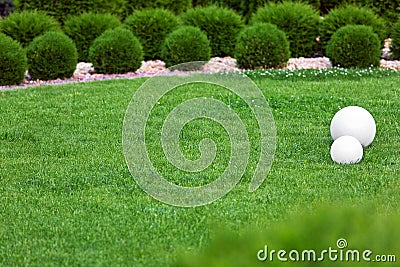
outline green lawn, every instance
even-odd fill
[[[358,72],[333,75],[303,71],[291,73],[290,78],[277,71],[275,76],[256,71],[250,75],[263,92],[272,110],[277,130],[277,148],[273,165],[267,178],[257,191],[249,194],[248,187],[256,162],[258,132],[247,106],[229,92],[213,86],[191,85],[178,88],[164,98],[151,115],[147,136],[150,154],[157,169],[172,181],[185,185],[200,185],[215,179],[227,165],[230,146],[222,128],[208,120],[197,120],[183,131],[181,145],[186,156],[193,159],[199,156],[197,144],[203,137],[214,137],[222,155],[217,156],[216,162],[202,173],[190,174],[175,170],[169,165],[160,150],[159,134],[163,119],[176,104],[195,96],[212,96],[230,105],[246,121],[252,143],[250,160],[245,175],[234,190],[221,199],[209,205],[192,208],[182,208],[169,206],[155,200],[141,190],[130,174],[125,162],[122,147],[122,126],[126,109],[134,93],[147,78],[119,80],[37,87],[0,92],[0,266],[169,266],[180,251],[196,251],[210,243],[211,225],[221,225],[234,231],[253,225],[268,227],[272,222],[291,217],[292,212],[311,209],[322,203],[368,203],[373,200],[382,213],[393,213],[399,211],[400,126],[400,76],[392,72],[375,72],[358,77]],[[347,166],[331,163],[329,152],[331,141],[329,130],[330,120],[338,109],[349,105],[361,105],[372,113],[377,123],[377,135],[372,145],[364,150],[364,158],[360,164]]]

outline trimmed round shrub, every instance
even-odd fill
[[[165,62],[167,67],[168,67],[182,63],[196,61],[209,61],[211,56],[211,52],[210,43],[205,33],[200,30],[199,28],[191,26],[183,26],[170,33],[167,37],[164,42],[161,55],[161,59]]]
[[[141,0],[126,0],[126,4],[125,13],[126,17],[132,14],[133,14],[134,11],[138,10],[160,8],[166,9],[171,11],[176,15],[181,13],[184,12],[191,7],[192,1],[190,0],[159,0],[155,1]]]
[[[61,27],[58,21],[42,12],[38,11],[23,11],[21,12],[14,12],[4,19],[0,20],[0,32],[5,34],[18,41],[25,47],[35,38],[49,31],[61,31]]]
[[[143,58],[143,49],[138,39],[127,29],[119,27],[119,28],[107,30],[102,35],[95,39],[89,51],[89,58],[92,63],[94,68],[98,73],[113,74],[117,74],[136,71],[141,65]]]
[[[107,0],[60,0],[54,1],[32,0],[19,0],[18,9],[21,10],[39,10],[44,11],[51,16],[62,22],[66,20],[71,16],[75,16],[85,12],[102,13],[108,13],[116,15],[119,17],[122,17],[125,11],[126,0],[115,0],[111,1]]]
[[[72,17],[65,22],[64,27],[64,32],[74,41],[78,51],[78,60],[86,62],[89,60],[89,49],[95,39],[101,35],[104,31],[118,27],[121,23],[117,16],[109,14],[84,13],[78,16]]]
[[[268,68],[276,68],[285,66],[290,56],[289,43],[284,32],[275,25],[267,23],[259,23],[246,27],[240,34],[237,41],[235,51],[235,56],[238,66],[245,69]]]
[[[398,22],[394,24],[392,29],[391,36],[390,36],[392,40],[391,43],[390,51],[391,53],[391,59],[397,60],[400,59],[400,19]]]
[[[280,30],[284,31],[290,44],[290,49],[292,57],[305,57],[313,55],[317,49],[317,43],[316,39],[318,36],[318,29],[321,20],[317,11],[310,5],[299,2],[290,2],[286,1],[282,3],[269,3],[263,7],[258,9],[251,19],[251,24],[258,23],[269,23],[277,25]]]
[[[0,63],[0,86],[7,85],[16,85],[21,84],[24,80],[25,71],[27,70],[27,60],[25,51],[19,43],[11,38],[3,34],[0,34]]]
[[[320,41],[323,48],[325,48],[329,41],[332,35],[340,28],[344,26],[352,24],[355,25],[364,25],[372,27],[373,31],[377,34],[380,41],[383,41],[386,37],[386,30],[385,21],[372,12],[371,10],[363,7],[359,7],[352,5],[348,5],[346,6],[337,8],[331,11],[326,15],[322,21],[321,26],[320,35],[321,33]]]
[[[334,33],[327,47],[327,55],[334,66],[338,65],[345,68],[350,68],[354,67],[361,68],[367,68],[371,66],[379,66],[381,53],[379,39],[370,26],[360,25],[348,25],[341,28]]]
[[[69,37],[62,33],[58,32],[51,32],[51,31],[34,39],[27,48],[28,68],[30,76],[34,79],[47,80],[70,78],[73,74],[76,68],[77,62],[77,51],[74,42]]]
[[[241,18],[234,10],[226,8],[214,6],[210,6],[206,7],[199,7],[189,10],[180,16],[184,25],[194,26],[199,28],[206,33],[208,40],[209,38],[211,49],[211,56],[233,56],[236,39],[241,30],[244,26],[244,23]]]
[[[144,57],[145,60],[158,59],[160,58],[162,45],[167,35],[177,28],[179,25],[179,19],[175,14],[168,10],[158,8],[160,9],[148,9],[135,11],[133,14],[126,18],[124,23],[126,27],[130,29],[134,35],[138,38],[143,47]]]
[[[7,16],[14,11],[15,7],[13,0],[0,0],[0,19],[1,17],[5,17]]]

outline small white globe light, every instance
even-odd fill
[[[371,114],[368,111],[361,107],[355,106],[348,106],[338,111],[334,116],[331,122],[330,129],[331,135],[334,141],[339,137],[347,135],[355,137],[365,147],[371,144],[374,139],[376,132],[376,126],[375,121]]]
[[[344,164],[353,164],[357,163],[362,160],[363,154],[363,148],[359,141],[355,137],[349,136],[341,136],[334,141],[331,147],[330,153],[333,161],[337,163]]]

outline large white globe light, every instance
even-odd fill
[[[371,144],[375,137],[376,131],[376,126],[375,121],[373,117],[368,111],[361,107],[355,106],[348,106],[338,111],[334,116],[331,122],[330,129],[331,135],[334,140],[342,136],[353,136],[365,147]]]

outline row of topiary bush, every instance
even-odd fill
[[[2,64],[0,67],[0,85],[22,84],[27,68],[32,79],[46,80],[70,78],[73,74],[76,68],[78,61],[78,54],[74,41],[62,32],[56,31],[49,31],[33,39],[25,49],[18,42],[7,36],[0,33],[0,44],[2,48],[0,51],[0,60]],[[99,73],[123,73],[136,70],[140,67],[143,56],[142,47],[139,41],[129,30],[120,27],[115,29],[107,30],[95,39],[89,50],[89,58],[93,65]]]
[[[80,61],[92,61],[97,71],[105,73],[119,73],[134,70],[140,66],[140,59],[163,59],[169,66],[187,61],[200,60],[208,60],[210,56],[223,55],[235,56],[240,66],[245,68],[268,67],[278,67],[284,65],[290,55],[297,57],[316,44],[315,40],[303,43],[304,39],[315,37],[315,28],[305,23],[312,21],[314,12],[310,6],[299,3],[285,2],[281,4],[270,4],[262,8],[253,16],[250,26],[245,26],[239,15],[229,9],[212,6],[190,10],[178,17],[168,10],[156,9],[137,11],[126,19],[123,25],[115,16],[107,14],[96,14],[88,13],[66,20],[63,29],[55,19],[41,12],[30,12],[14,13],[7,18],[0,21],[0,31],[19,41],[25,47],[30,46],[31,41],[48,31],[64,32],[72,39]],[[356,34],[344,43],[339,42],[338,47],[347,45],[349,49],[347,57],[357,58],[356,54],[361,56],[358,62],[347,63],[342,60],[337,60],[337,49],[325,50],[334,63],[344,66],[367,66],[365,62],[376,66],[380,56],[376,56],[384,36],[383,24],[371,11],[349,7],[334,10],[326,16],[322,23],[327,28],[325,35],[321,36],[321,44],[328,45],[327,41],[336,39],[327,37],[346,24],[360,24],[369,25],[368,40],[378,40],[376,49],[370,47]],[[130,32],[128,39],[138,38],[132,49],[138,53],[136,63],[129,62],[129,54],[125,53],[125,42],[115,37],[117,31],[112,31],[111,38],[116,40],[97,49],[105,55],[96,57],[90,55],[90,47],[101,46],[95,42],[107,29],[114,29],[122,25],[126,32]],[[125,62],[132,64],[130,68],[123,68],[112,66]],[[395,55],[398,41],[394,39],[393,42]],[[370,61],[368,55],[372,55],[375,61]],[[279,26],[268,25],[271,21]],[[43,61],[48,65],[50,58]],[[118,59],[120,51],[123,58]],[[193,27],[181,27],[182,24]],[[296,35],[299,31],[304,35]],[[345,16],[352,14],[350,19]]]
[[[284,32],[278,29],[275,25],[268,23],[258,23],[246,28],[240,33],[235,50],[235,57],[239,66],[251,69],[255,67],[270,68],[281,67],[285,65],[290,57],[289,42]],[[364,25],[350,25],[339,28],[332,36],[326,47],[326,52],[334,66],[340,66],[346,68],[350,68],[354,67],[363,68],[380,65],[381,45],[378,35],[374,32],[372,27]]]
[[[155,1],[141,0],[115,0],[111,1],[107,0],[60,0],[54,1],[32,0],[20,0],[17,6],[17,10],[21,11],[28,10],[35,10],[44,11],[58,20],[58,21],[63,22],[71,16],[78,15],[82,13],[92,12],[97,13],[109,13],[114,15],[121,19],[122,19],[133,13],[135,10],[139,10],[151,8],[162,8],[167,9],[176,14],[178,14],[185,11],[192,6],[191,0],[159,0]]]
[[[25,49],[16,41],[4,34],[0,34],[0,61],[3,63],[0,68],[0,85],[20,84],[23,80],[25,71],[28,67],[32,79],[49,80],[59,78],[68,78],[72,76],[78,61],[78,53],[74,42],[65,33],[54,31],[49,31],[35,38]],[[284,66],[290,57],[289,42],[285,33],[274,24],[266,23],[257,23],[246,27],[239,33],[234,50],[235,57],[239,66],[246,69],[263,68],[274,68]],[[143,57],[142,45],[130,30],[120,27],[107,30],[94,40],[89,50],[89,59],[98,73],[123,73],[136,70],[140,67]],[[370,26],[360,25],[346,25],[335,32],[327,46],[327,52],[331,59],[333,64],[345,67],[361,67],[378,66],[380,57],[380,42],[377,35]],[[181,26],[167,35],[162,47],[161,56],[168,67],[189,61],[208,61],[211,56],[211,46],[206,34],[197,27],[189,26]]]
[[[342,26],[353,24],[358,24],[371,26],[382,42],[389,35],[384,20],[375,15],[371,10],[350,6],[334,9],[321,20],[317,12],[308,4],[286,1],[278,4],[270,3],[258,9],[249,22],[250,25],[261,22],[274,24],[286,34],[289,40],[292,57],[306,57],[314,55],[319,52],[324,53],[328,42],[333,33]],[[195,26],[204,31],[211,44],[211,56],[233,56],[234,47],[238,33],[242,30],[245,24],[241,16],[231,9],[214,6],[193,8],[178,16],[165,9],[154,9],[138,10],[124,20],[123,26],[130,29],[134,35],[138,37],[143,47],[145,60],[160,58],[161,45],[167,34],[181,25]],[[19,13],[14,13],[0,21],[0,31],[21,42],[24,47],[35,37],[49,30],[62,30],[73,39],[77,45],[79,61],[88,61],[88,50],[92,41],[107,29],[114,28],[121,25],[121,21],[114,15],[110,15],[87,13],[72,17],[65,21],[63,27],[53,18],[42,12],[32,11],[26,11]],[[320,41],[316,42],[318,36]]]

